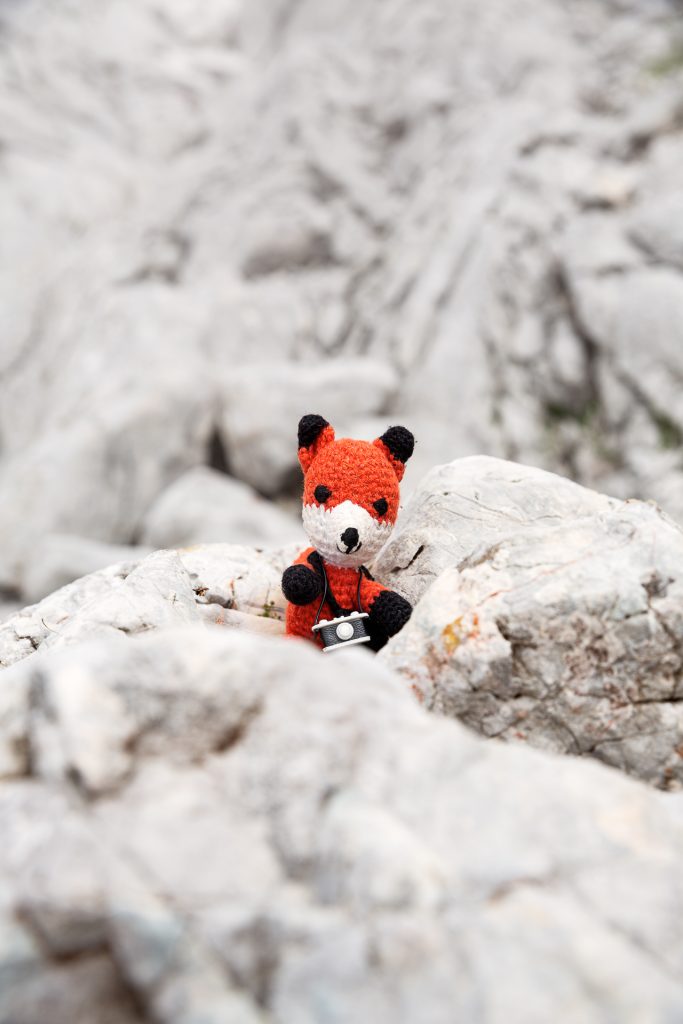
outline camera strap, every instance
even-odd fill
[[[323,578],[323,594],[316,615],[314,625],[318,624],[322,609],[326,601],[329,605],[335,618],[349,615],[351,610],[343,609],[336,599],[330,586],[323,558],[316,550],[308,556],[308,560],[318,574]],[[361,588],[363,577],[371,580],[372,576],[365,566],[360,566],[358,572],[358,582],[356,600],[358,613],[362,611],[361,602]]]

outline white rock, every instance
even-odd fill
[[[655,508],[635,501],[589,510],[589,503],[564,518],[544,514],[533,523],[508,524],[506,533],[489,539],[468,557],[446,569],[420,601],[402,632],[391,641],[381,658],[401,672],[427,707],[455,716],[486,735],[524,741],[546,749],[595,757],[666,789],[683,787],[683,691],[680,646],[683,635],[683,532]]]
[[[300,548],[299,543],[280,550],[262,551],[238,545],[199,545],[182,551],[178,553],[200,603],[214,604],[250,615],[284,620],[285,600],[281,590],[281,578],[285,568],[293,561]]]
[[[201,545],[179,551],[159,551],[138,562],[122,563],[89,575],[57,591],[36,605],[22,610],[0,625],[0,667],[6,667],[44,647],[55,647],[100,635],[133,635],[173,624],[199,621],[263,633],[282,632],[285,606],[280,584],[282,573],[295,556],[300,546],[265,552],[235,545]]]
[[[150,547],[113,545],[76,536],[60,534],[48,534],[36,543],[24,568],[22,591],[26,601],[37,602],[47,595],[73,581],[102,569],[122,563],[132,563],[140,560],[151,551]],[[153,545],[159,547],[166,545]]]
[[[226,440],[241,439],[232,454],[234,471],[267,493],[297,482],[292,430],[313,397],[323,399],[344,432],[346,415],[384,412],[413,428],[419,442],[406,486],[436,462],[481,452],[531,461],[601,486],[621,472],[647,497],[653,482],[629,461],[619,425],[605,424],[598,375],[618,386],[621,375],[605,336],[601,301],[583,321],[567,264],[585,270],[584,288],[610,288],[607,279],[663,259],[675,273],[675,228],[659,229],[680,193],[680,98],[675,75],[651,79],[647,72],[675,35],[676,13],[657,4],[615,13],[614,3],[584,11],[538,0],[465,0],[446,9],[429,0],[408,18],[395,0],[375,16],[368,4],[276,6],[206,0],[200,15],[187,0],[92,5],[34,0],[3,10],[4,61],[0,89],[6,171],[0,209],[3,404],[0,408],[0,535],[14,538],[0,553],[0,588],[20,590],[26,560],[46,533],[66,533],[121,545],[137,539],[148,506],[184,471],[208,461],[206,449],[219,425]],[[331,358],[337,371],[361,358],[376,366],[377,391],[339,373],[328,396],[318,365]],[[568,390],[578,426],[568,439],[548,422],[548,404]],[[586,367],[567,344],[556,346],[558,320],[567,318],[592,345]],[[256,379],[242,401],[238,377],[248,363]],[[670,471],[657,494],[678,493],[680,471]],[[642,217],[649,222],[650,242],[632,240]],[[242,437],[259,413],[263,437]],[[659,295],[638,293],[642,314]],[[588,42],[597,39],[611,59],[603,61]],[[468,57],[453,65],[453,47]],[[644,405],[634,389],[628,405]]]
[[[95,573],[62,588],[36,605],[22,609],[0,625],[0,666],[6,667],[31,654],[49,638],[57,644],[61,627],[75,618],[92,603],[108,597],[112,590],[119,586],[136,567],[136,562],[117,565]]]
[[[117,586],[111,589],[110,593],[84,606],[77,615],[61,627],[58,634],[50,634],[44,642],[49,646],[59,646],[85,640],[91,637],[118,634],[132,635],[160,628],[198,621],[198,616],[195,595],[186,572],[175,552],[160,551],[148,556]]]
[[[344,436],[345,426],[352,418],[383,411],[387,407],[398,386],[398,378],[391,366],[373,360],[348,357],[323,363],[277,364],[250,366],[231,372],[223,391],[224,410],[222,422],[222,433],[232,472],[263,493],[273,494],[300,480],[296,441],[298,420],[306,413],[320,413],[333,425],[339,436]]]
[[[650,199],[638,207],[631,217],[629,223],[630,233],[634,240],[656,259],[683,270],[683,193],[679,191]]]
[[[314,1021],[325,1004],[342,1020],[472,1022],[676,1019],[683,1011],[683,888],[679,853],[683,832],[680,802],[598,765],[479,739],[457,723],[425,714],[395,675],[363,652],[343,652],[326,663],[312,646],[196,627],[126,640],[114,638],[43,655],[38,666],[16,666],[10,674],[40,679],[26,713],[31,778],[0,785],[1,865],[6,882],[0,901],[0,965],[7,982],[0,990],[0,1015],[10,1016],[27,983],[17,967],[17,949],[30,950],[33,985],[46,988],[61,951],[87,948],[101,927],[108,938],[100,954],[106,966],[114,956],[120,984],[133,992],[141,1013],[167,1024],[189,1021]],[[50,1020],[69,1021],[78,956],[63,963],[63,983],[52,987]],[[82,985],[83,1020],[97,1012],[103,989]],[[23,1021],[43,1020],[27,1001]],[[81,791],[77,806],[70,796],[74,781]],[[36,932],[50,941],[33,944]]]
[[[144,542],[156,548],[184,547],[202,543],[227,542],[233,544],[260,546],[276,546],[299,538],[303,547],[304,537],[301,524],[269,502],[260,499],[249,487],[226,475],[202,466],[187,472],[162,493],[146,515],[142,537]]]
[[[379,578],[402,594],[414,604],[442,571],[486,549],[499,539],[530,529],[542,522],[557,523],[587,514],[608,511],[613,505],[610,499],[553,474],[519,464],[482,456],[460,459],[431,470],[421,482],[400,517],[394,533],[379,555],[374,567]]]
[[[13,538],[12,546],[0,548],[0,585],[22,588],[24,572],[35,543],[46,534],[65,532],[119,542],[128,540],[140,524],[142,513],[167,483],[183,469],[204,459],[211,421],[201,399],[184,395],[180,385],[164,388],[157,381],[154,394],[123,397],[106,406],[98,420],[80,421],[55,437],[51,432],[34,443],[27,451],[9,458],[0,469],[0,533]]]
[[[0,600],[0,624],[21,610],[22,604],[14,600]]]

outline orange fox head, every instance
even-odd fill
[[[298,425],[299,460],[305,475],[303,502],[303,524],[312,544],[327,562],[341,566],[357,567],[370,561],[386,541],[395,523],[399,505],[399,483],[403,475],[406,462],[413,452],[415,438],[406,428],[399,426],[390,427],[381,437],[372,442],[344,438],[337,440],[333,429],[322,416],[311,414],[303,417]]]

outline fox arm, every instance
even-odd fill
[[[412,612],[412,607],[408,601],[397,593],[374,581],[365,580],[361,592],[363,606],[370,614],[370,618],[375,621],[388,636],[392,636],[399,632],[408,620]]]
[[[320,576],[312,567],[308,561],[308,556],[314,549],[308,548],[299,555],[294,564],[286,569],[282,578],[282,589],[285,597],[290,603],[300,606],[307,605],[319,598],[322,592],[322,582]]]

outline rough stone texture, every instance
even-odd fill
[[[679,4],[662,0],[422,0],[241,2],[26,0],[0,5],[0,338],[0,592],[4,604],[22,600],[38,542],[58,533],[114,545],[136,545],[158,496],[197,465],[246,476],[266,494],[292,486],[293,434],[284,417],[339,409],[314,382],[353,366],[380,364],[385,385],[355,406],[363,380],[345,375],[341,430],[376,432],[373,416],[407,424],[419,439],[404,493],[435,463],[481,452],[553,469],[616,496],[654,497],[683,520],[680,197],[683,138]],[[0,1024],[163,1024],[407,1022],[494,1024],[666,1024],[683,1019],[680,796],[658,792],[595,763],[478,739],[456,722],[426,715],[380,660],[334,656],[245,634],[253,628],[281,629],[278,581],[285,555],[226,550],[165,553],[92,574],[0,624],[0,665],[21,661],[0,676]],[[460,487],[447,528],[432,515],[421,554],[406,518],[385,571],[416,597],[443,571],[409,630],[432,608],[423,638],[433,637],[443,605],[507,578],[514,595],[496,595],[498,635],[480,630],[479,679],[472,636],[458,636],[456,607],[432,668],[440,684],[458,657],[472,685],[495,683],[500,727],[528,701],[542,714],[538,669],[556,684],[568,666],[586,737],[592,686],[597,731],[606,731],[604,689],[619,721],[655,721],[653,737],[616,737],[622,765],[662,784],[676,784],[679,536],[654,510],[627,508],[553,481],[536,510],[508,476],[485,504]],[[532,579],[542,553],[556,562],[564,599]],[[231,412],[239,370],[253,381],[236,426]],[[531,740],[557,747],[564,732],[547,718]],[[570,566],[568,545],[585,543],[596,555]],[[235,629],[210,631],[203,623],[220,619]],[[290,368],[267,378],[264,365]]]
[[[435,470],[425,481],[384,565],[399,561],[417,547],[419,552],[394,574],[394,585],[413,598],[423,594],[408,624],[380,656],[404,675],[427,707],[459,718],[485,735],[527,741],[544,749],[591,755],[666,789],[683,786],[683,532],[654,506],[635,501],[623,503],[584,490],[545,473],[487,459],[466,459]]]
[[[608,498],[544,471],[485,457],[470,457],[436,468],[428,474],[403,512],[401,524],[373,568],[378,578],[404,594],[416,606],[411,621],[380,656],[405,677],[428,708],[459,718],[485,735],[525,741],[555,751],[594,756],[662,788],[679,788],[683,776],[683,533],[653,505]],[[285,604],[280,585],[282,571],[294,559],[300,544],[266,553],[239,545],[219,544],[155,553],[137,563],[117,565],[72,584],[0,625],[0,665],[7,666],[39,650],[111,635],[131,635],[196,622],[261,633],[282,634]],[[0,718],[8,721],[4,760],[24,756],[16,738],[17,708],[0,704]]]
[[[280,545],[287,541],[304,540],[300,519],[281,511],[271,503],[262,500],[247,486],[235,479],[206,467],[196,467],[175,481],[158,499],[146,515],[142,537],[145,542],[156,548],[183,547],[202,543],[227,542],[233,544],[260,546]]]
[[[355,650],[328,659],[306,645],[196,627],[129,640],[114,637],[64,651],[48,651],[3,673],[3,686],[24,695],[23,741],[30,755],[21,770],[0,785],[0,864],[4,881],[0,905],[0,1021],[43,1024],[47,1004],[52,1024],[105,1019],[114,1022],[307,1024],[342,1021],[512,1024],[676,1021],[683,1013],[683,817],[679,796],[659,794],[600,765],[481,740],[453,721],[427,715],[381,662]]]
[[[199,545],[179,552],[159,551],[141,561],[112,566],[69,584],[34,606],[27,607],[0,624],[0,667],[6,667],[42,648],[56,647],[100,636],[115,634],[133,635],[170,626],[200,621],[259,632],[282,632],[285,606],[280,584],[282,572],[299,547],[265,552],[237,545]]]
[[[618,496],[656,497],[677,518],[683,516],[680,320],[680,169],[683,159],[679,6],[672,1],[594,0],[425,0],[409,9],[399,1],[275,0],[268,4],[210,1],[198,14],[186,0],[111,0],[106,2],[28,0],[1,6],[0,119],[3,127],[0,214],[0,291],[3,295],[0,427],[0,538],[0,589],[22,590],[26,559],[45,534],[66,533],[114,544],[136,543],[150,504],[187,469],[202,464],[231,468],[269,494],[291,483],[293,421],[315,395],[337,413],[334,395],[320,386],[332,359],[342,402],[363,416],[387,403],[390,420],[407,421],[420,441],[406,478],[406,492],[429,466],[481,451],[551,468]],[[369,384],[353,369],[360,358],[380,367]],[[253,380],[235,416],[242,371]]]
[[[394,532],[376,560],[374,568],[380,577],[415,604],[442,571],[483,550],[499,539],[528,529],[543,522],[556,523],[620,507],[620,503],[556,475],[532,467],[483,456],[459,459],[432,469],[419,484],[400,516]]]

